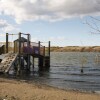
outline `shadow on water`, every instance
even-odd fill
[[[16,79],[30,81],[35,81],[36,78],[37,80],[42,77],[49,77],[48,74],[49,76],[48,72],[49,74],[49,69],[41,70],[40,70],[37,68],[36,68],[32,71],[28,71],[24,70],[19,73],[21,74],[17,74],[17,72],[12,69],[10,70],[8,74],[4,74],[2,73],[1,72],[0,77],[5,78],[12,79]]]

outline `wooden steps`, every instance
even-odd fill
[[[15,61],[17,57],[17,54],[13,53],[8,53],[8,55],[7,53],[2,61],[1,60],[0,67],[0,72],[3,73],[7,73]]]

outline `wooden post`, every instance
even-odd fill
[[[21,52],[21,33],[19,33],[19,56]]]
[[[48,49],[48,56],[45,56],[45,68],[48,69],[50,68],[50,42],[49,40]]]
[[[43,57],[39,55],[41,55],[41,52],[40,47],[41,49],[40,45],[41,45],[39,40],[38,45],[39,50],[38,53],[39,51],[38,56],[39,54],[38,62],[39,66],[38,64],[39,68],[39,70],[42,70],[43,66]]]
[[[30,34],[27,34],[27,45],[29,48],[30,44]]]
[[[33,57],[33,71],[34,69],[34,55]]]
[[[15,54],[17,51],[17,45],[16,41],[14,41],[15,49]]]
[[[39,56],[40,54],[40,41],[38,42],[39,50]]]
[[[19,33],[19,48],[18,48],[19,60],[18,72],[20,73],[21,69],[21,33]]]
[[[43,46],[43,67],[45,67],[45,46]]]
[[[42,56],[39,57],[39,63],[38,61],[39,67],[39,69],[40,71],[44,69],[43,68],[44,61]]]
[[[6,33],[6,53],[8,53],[8,33]]]
[[[43,55],[45,58],[45,45],[43,48]]]
[[[15,48],[16,44],[15,46],[15,40],[14,42],[14,54],[16,51],[16,46]]]
[[[27,37],[27,47],[30,48],[30,34],[28,34]],[[28,53],[27,57],[28,55],[28,61],[27,66],[28,68],[27,69],[29,72],[30,68],[30,56]],[[29,53],[29,51],[27,52]]]
[[[50,58],[50,42],[49,40],[48,49],[48,54]]]

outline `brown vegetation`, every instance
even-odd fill
[[[51,52],[100,52],[100,46],[67,46],[65,47],[51,47]]]

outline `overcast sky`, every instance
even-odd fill
[[[99,25],[100,22],[90,17],[92,16],[95,18],[100,19],[100,0],[0,0],[0,37],[1,41],[4,41],[5,39],[5,34],[6,32],[15,34],[19,32],[28,33],[32,34],[31,35],[31,40],[34,41],[51,41],[53,46],[74,46],[72,45],[79,46],[90,46],[100,45],[100,34],[92,34],[94,33],[98,33],[94,28],[94,30],[88,25],[83,23],[89,22],[88,23],[97,29],[99,29],[100,23]],[[12,40],[16,37],[12,36],[11,39]]]

